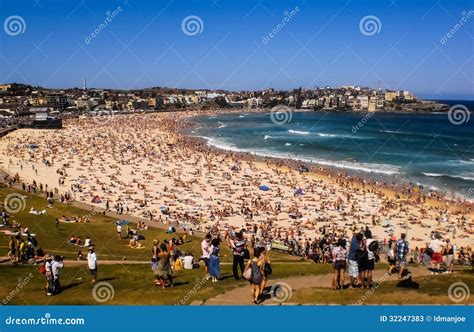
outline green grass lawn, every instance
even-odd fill
[[[290,302],[305,304],[356,304],[360,299],[363,304],[452,304],[474,304],[474,295],[472,294],[462,302],[454,302],[449,298],[448,293],[449,287],[456,282],[463,282],[470,290],[470,292],[474,291],[474,274],[472,270],[464,270],[449,274],[444,274],[436,276],[429,276],[412,279],[420,284],[420,288],[416,290],[410,290],[396,287],[398,281],[387,281],[383,283],[376,289],[373,292],[367,289],[355,289],[335,290],[324,288],[305,288],[295,291]]]
[[[203,268],[175,272],[174,277],[175,286],[164,290],[153,285],[153,274],[148,264],[140,264],[138,265],[107,265],[99,266],[98,282],[105,281],[113,287],[114,297],[103,304],[125,304],[133,305],[146,304],[189,304],[194,301],[203,301],[234,288],[249,285],[244,280],[237,281],[233,278],[230,265],[223,265],[221,280],[216,283],[203,280],[204,272]],[[5,265],[0,268],[0,292],[1,300],[5,299],[13,290],[14,294],[7,304],[101,304],[93,299],[93,286],[90,282],[87,266],[67,266],[62,270],[61,283],[64,288],[63,293],[52,297],[47,297],[44,290],[45,280],[44,276],[38,272],[38,266],[26,265]],[[329,265],[301,263],[288,264],[282,263],[276,263],[272,265],[274,272],[270,278],[278,279],[292,276],[326,274],[330,269]],[[23,286],[17,288],[19,281]],[[22,278],[21,282],[18,278]]]

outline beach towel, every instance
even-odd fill
[[[262,191],[267,191],[271,189],[269,187],[265,185],[262,185],[258,188]]]
[[[125,245],[128,247],[132,249],[145,249],[145,246],[137,247],[133,247],[129,245]]]
[[[114,222],[116,223],[114,224],[119,225],[126,225],[130,222],[126,220],[118,220]]]
[[[31,214],[37,215],[41,215],[46,214],[46,210],[39,211],[36,210],[28,212]]]

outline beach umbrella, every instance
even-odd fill
[[[303,193],[303,192],[302,188],[297,188],[295,191],[295,195],[302,195]]]
[[[96,195],[96,197],[95,195],[91,201],[91,203],[101,203],[102,201],[98,195]]]
[[[267,191],[271,189],[269,187],[265,185],[262,185],[258,188],[262,191]]]

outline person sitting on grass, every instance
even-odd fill
[[[138,235],[134,235],[130,240],[128,246],[132,248],[141,248],[143,247],[141,243],[139,242],[140,240],[140,236]]]

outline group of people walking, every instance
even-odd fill
[[[253,249],[253,256],[251,259],[249,250],[247,247],[247,241],[242,231],[240,231],[229,237],[227,243],[233,255],[232,270],[233,276],[235,280],[239,280],[243,278],[249,281],[251,293],[251,302],[256,304],[260,301],[266,286],[267,279],[271,272],[271,263],[266,254],[266,248],[258,246]],[[220,250],[219,245],[221,241],[218,237],[213,239],[209,233],[201,243],[202,255],[200,259],[204,261],[206,274],[213,282],[217,282],[220,276],[220,263],[219,256]]]

